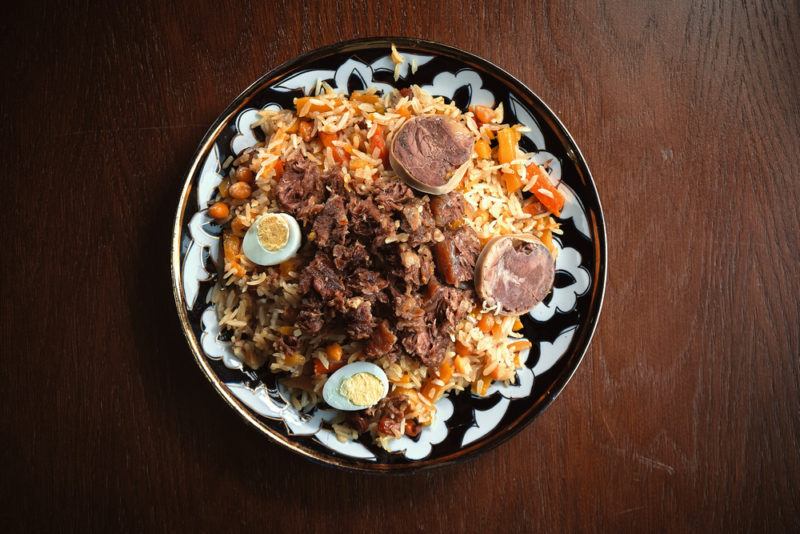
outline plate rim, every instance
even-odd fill
[[[548,408],[570,381],[583,361],[594,336],[602,309],[607,283],[607,234],[604,213],[595,180],[578,145],[561,120],[536,92],[504,69],[484,58],[456,47],[425,39],[394,36],[376,36],[336,42],[306,52],[284,62],[260,76],[233,99],[216,118],[203,136],[191,159],[191,164],[184,177],[173,225],[170,256],[170,266],[173,295],[182,331],[196,362],[213,388],[240,417],[276,443],[316,463],[356,472],[375,474],[404,474],[437,468],[474,458],[499,446],[517,434]],[[593,223],[597,230],[597,241],[595,245],[597,257],[596,297],[590,302],[587,317],[587,329],[575,352],[579,352],[573,366],[555,380],[542,395],[544,399],[540,404],[532,406],[519,417],[501,429],[472,444],[440,458],[388,464],[362,462],[315,451],[270,428],[256,418],[242,402],[238,400],[211,368],[193,331],[189,320],[184,297],[180,255],[184,216],[193,187],[192,178],[222,130],[233,116],[243,109],[259,89],[268,85],[288,71],[318,57],[368,48],[387,47],[394,43],[398,48],[412,48],[416,52],[434,52],[476,65],[485,72],[499,79],[507,86],[514,87],[537,103],[565,138],[574,154],[572,161],[588,179],[588,184],[597,202],[597,218]]]

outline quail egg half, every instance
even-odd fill
[[[296,254],[301,244],[301,230],[296,220],[290,215],[283,213],[268,213],[259,217],[249,229],[243,240],[242,249],[247,258],[255,264],[266,266],[276,265],[287,260]]]
[[[366,362],[355,362],[344,366],[332,374],[323,387],[323,399],[333,408],[345,411],[353,411],[365,409],[375,404],[387,395],[389,388],[389,383],[385,372],[377,365]]]

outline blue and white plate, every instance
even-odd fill
[[[232,408],[269,438],[309,458],[348,469],[387,472],[407,471],[450,463],[482,452],[508,439],[541,413],[561,392],[581,362],[596,326],[604,293],[606,274],[606,239],[601,206],[592,176],[575,142],[555,114],[525,85],[490,62],[452,47],[421,40],[401,38],[371,38],[340,43],[304,54],[259,78],[229,105],[205,135],[195,156],[180,197],[174,227],[172,251],[173,290],[181,324],[197,363],[215,388]],[[338,90],[349,92],[373,86],[385,90],[417,84],[430,93],[453,99],[464,111],[470,104],[504,105],[506,123],[521,123],[530,128],[520,143],[541,162],[551,160],[552,173],[561,178],[560,188],[567,200],[560,220],[564,234],[555,238],[559,251],[554,291],[524,319],[524,335],[534,342],[512,386],[493,385],[484,398],[466,392],[439,400],[436,422],[417,437],[396,439],[390,453],[370,443],[368,436],[357,442],[340,443],[324,423],[336,414],[320,408],[303,414],[287,404],[285,394],[267,371],[251,372],[237,360],[221,333],[209,296],[219,272],[220,250],[219,229],[205,211],[222,176],[222,163],[259,141],[259,134],[250,128],[259,108],[292,108],[293,98],[312,92],[320,79]],[[406,59],[395,82],[394,66],[389,55],[392,42]]]

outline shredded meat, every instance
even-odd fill
[[[399,181],[395,181],[383,185],[375,195],[375,201],[377,205],[386,211],[398,211],[403,209],[403,203],[408,200],[414,198],[414,192],[404,183]]]
[[[297,218],[305,222],[311,217],[322,210],[325,192],[325,186],[324,181],[317,166],[311,162],[298,157],[287,161],[285,169],[276,186],[276,196],[281,207]]]
[[[341,345],[359,341],[366,356],[373,359],[388,357],[391,361],[403,354],[431,367],[438,366],[452,345],[450,336],[474,304],[472,289],[459,287],[472,280],[475,261],[481,245],[474,231],[463,224],[464,200],[458,192],[439,197],[417,196],[402,180],[381,181],[369,192],[354,191],[344,184],[338,168],[322,174],[314,164],[296,157],[289,160],[276,192],[280,206],[300,219],[308,238],[300,254],[302,265],[298,267],[300,302],[292,311],[295,326],[305,334],[315,335],[330,331],[346,336]],[[289,340],[275,341],[276,350]],[[360,433],[363,425],[352,423]]]
[[[345,287],[343,281],[335,269],[330,257],[322,253],[318,253],[312,262],[302,271],[300,279],[300,286],[302,290],[306,292],[311,288],[329,305],[341,310],[343,309],[345,294]]]
[[[372,305],[370,301],[363,300],[356,302],[357,306],[353,307],[351,302],[351,311],[347,314],[346,331],[349,336],[357,340],[370,338],[375,327],[375,321],[372,314]],[[359,297],[354,297],[353,300],[359,299]]]
[[[312,230],[314,233],[314,238],[318,246],[323,247],[327,246],[332,243],[341,245],[345,243],[345,239],[348,231],[348,221],[343,198],[337,194],[329,198],[322,209],[313,222]]]
[[[373,407],[367,409],[364,413],[374,420],[378,420],[378,432],[385,435],[392,435],[399,438],[403,433],[403,425],[409,404],[407,395],[397,395],[395,396],[386,397]]]
[[[347,246],[336,244],[332,250],[333,261],[337,269],[348,272],[352,271],[359,266],[371,266],[371,260],[369,254],[363,244],[356,242]]]
[[[454,228],[462,224],[465,211],[465,203],[463,195],[458,192],[451,192],[447,194],[433,197],[430,201],[430,207],[436,226],[444,228]]]

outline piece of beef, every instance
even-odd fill
[[[299,340],[294,336],[282,336],[275,340],[273,346],[274,348],[274,352],[282,353],[287,356],[297,351]]]
[[[435,243],[432,248],[437,269],[447,284],[456,285],[462,282],[473,280],[475,263],[482,247],[477,234],[469,226],[464,226],[456,230],[447,232],[443,241]]]
[[[314,233],[314,240],[319,247],[325,247],[334,244],[344,245],[348,230],[348,220],[343,198],[338,195],[333,195],[326,202],[323,209],[316,217],[313,223],[312,230]]]
[[[388,321],[384,319],[378,325],[373,332],[369,342],[365,349],[365,354],[370,357],[376,358],[390,353],[394,347],[397,337],[394,333],[389,325]]]
[[[366,410],[365,414],[373,419],[378,421],[377,433],[399,437],[403,434],[403,424],[409,405],[409,398],[405,395],[393,395],[382,399],[374,406]]]
[[[354,195],[352,195],[348,201],[347,207],[351,223],[350,230],[355,234],[362,237],[367,242],[371,244],[371,248],[373,252],[385,244],[386,239],[395,235],[395,225],[390,215],[380,210],[373,201],[372,198],[363,199]]]
[[[388,286],[388,281],[378,273],[359,266],[347,280],[347,286],[350,293],[354,295],[362,295],[368,300],[372,300],[384,289]]]
[[[396,318],[396,323],[397,329],[417,331],[422,331],[425,327],[425,311],[423,307],[419,296],[411,294],[399,294],[394,297],[394,311]]]
[[[433,273],[433,263],[431,251],[427,246],[423,245],[416,250],[403,242],[398,248],[400,262],[403,268],[402,272],[400,276],[405,283],[407,289],[411,289],[415,290],[419,287],[428,283]]]
[[[337,244],[332,249],[333,262],[337,269],[341,271],[352,271],[359,267],[369,267],[372,263],[368,252],[362,243],[357,241],[346,246]]]
[[[349,308],[346,315],[345,328],[348,335],[352,338],[358,340],[370,338],[375,326],[375,321],[372,312],[372,303],[366,300],[362,300],[355,308]]]
[[[401,210],[405,201],[414,198],[414,192],[405,183],[396,180],[392,180],[381,185],[375,195],[375,203],[385,211],[388,212]]]
[[[417,199],[406,204],[402,210],[402,218],[400,224],[400,230],[409,235],[408,244],[415,247],[432,241],[435,226],[431,212],[427,202]]]
[[[360,411],[348,412],[345,417],[345,422],[360,435],[367,431],[370,423],[370,417],[366,415],[365,411]]]
[[[420,285],[426,284],[433,278],[435,267],[431,250],[427,245],[420,245],[417,250],[417,254],[419,258],[420,265],[419,268],[419,281]]]
[[[342,309],[344,305],[345,291],[344,283],[336,270],[330,257],[322,252],[318,252],[314,259],[305,267],[301,273],[299,285],[302,292],[307,293],[312,287],[327,305]]]
[[[278,181],[276,188],[276,196],[281,207],[297,218],[306,222],[314,215],[320,211],[325,198],[325,188],[318,167],[313,162],[297,157],[286,161],[285,170]]]
[[[324,304],[318,296],[314,298],[305,297],[297,314],[295,322],[298,327],[304,334],[314,335],[321,331],[325,325]]]
[[[436,226],[445,229],[455,228],[462,225],[465,212],[465,200],[461,193],[453,191],[447,194],[433,197],[430,201],[430,207]]]
[[[424,305],[427,322],[437,324],[440,331],[444,334],[448,335],[454,332],[457,325],[475,306],[471,291],[440,285],[426,301]]]
[[[428,367],[436,367],[440,365],[444,358],[447,347],[451,344],[449,337],[443,335],[436,331],[434,325],[430,325],[418,330],[410,331],[405,331],[401,343],[408,354],[415,357]]]

